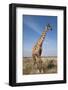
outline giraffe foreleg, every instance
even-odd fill
[[[41,57],[39,55],[37,58],[36,56],[37,62],[37,68],[41,74],[42,71],[42,62],[43,64]]]

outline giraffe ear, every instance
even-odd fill
[[[52,32],[52,27],[51,30]]]

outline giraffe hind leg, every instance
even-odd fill
[[[33,60],[33,63],[35,66],[36,62],[36,56],[34,56],[36,55],[32,56]]]

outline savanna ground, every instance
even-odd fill
[[[23,65],[23,69],[22,67],[23,71],[22,70],[24,76],[25,75],[36,74],[46,74],[57,73],[57,57],[55,56],[50,56],[46,57],[43,57],[41,58],[43,62],[42,66],[42,70],[44,70],[40,73],[39,70],[38,71],[37,66],[33,64],[33,61],[31,57],[24,57],[23,59],[23,63],[22,61]]]

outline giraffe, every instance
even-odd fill
[[[52,29],[50,25],[49,23],[45,28],[46,29],[42,32],[41,36],[35,45],[32,49],[32,56],[34,64],[34,65],[37,64],[37,68],[39,69],[39,72],[41,72],[42,66],[41,53],[42,55],[42,45],[44,41],[46,35],[49,30],[53,30]]]

